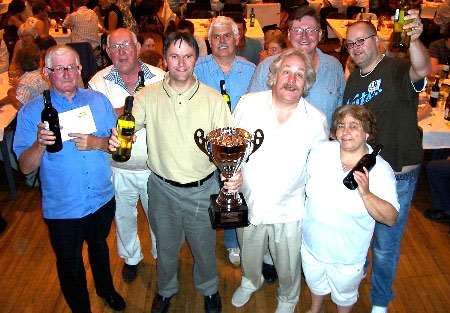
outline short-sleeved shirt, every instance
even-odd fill
[[[373,112],[376,118],[377,128],[377,142],[383,145],[381,155],[392,167],[397,172],[401,172],[403,166],[420,164],[422,160],[422,145],[417,118],[418,92],[409,77],[410,62],[404,60],[385,56],[382,60],[370,74],[361,76],[359,70],[353,71],[347,82],[344,97],[344,104],[367,105]]]
[[[211,87],[220,92],[220,80],[224,80],[227,92],[230,97],[231,103],[231,110],[233,111],[242,95],[246,94],[251,79],[256,67],[254,64],[240,57],[236,57],[230,71],[225,74],[217,63],[212,55],[206,55],[208,56],[198,58],[194,71],[199,81]]]
[[[82,6],[76,11],[68,15],[63,22],[63,26],[67,27],[71,29],[71,42],[89,42],[93,48],[99,47],[100,40],[98,34],[98,17],[96,13],[92,10],[84,6]]]
[[[337,59],[322,52],[318,49],[316,49],[319,59],[319,68],[316,74],[316,80],[305,98],[308,102],[324,113],[327,119],[328,127],[330,127],[332,119],[332,115],[336,108],[342,105],[342,99],[345,87],[344,73],[341,65]],[[269,69],[272,62],[280,55],[275,55],[267,58],[258,65],[249,88],[249,92],[261,91],[270,89],[267,83],[269,73]]]
[[[18,85],[16,89],[16,98],[21,104],[25,104],[34,98],[42,94],[43,90],[49,89],[49,85],[47,81],[43,77],[40,69],[33,71],[24,73],[19,79]]]
[[[166,74],[164,81],[147,86],[136,95],[133,110],[137,130],[145,127],[147,135],[148,159],[147,163],[151,171],[167,179],[182,183],[194,182],[204,178],[216,169],[215,165],[209,161],[208,157],[197,146],[194,140],[194,132],[200,128],[207,134],[212,130],[233,125],[230,111],[220,94],[213,89],[197,81],[187,90],[180,94],[168,85],[169,76]]]
[[[71,140],[63,142],[63,150],[55,153],[44,152],[40,166],[40,175],[42,191],[42,204],[44,217],[50,219],[71,219],[80,218],[95,212],[110,200],[115,195],[111,180],[111,170],[108,153],[99,150],[79,151]],[[103,94],[90,90],[78,89],[71,102],[66,97],[51,89],[51,100],[54,108],[60,113],[88,105],[91,110],[97,130],[92,134],[98,137],[109,137],[111,128],[115,126],[116,117],[111,104]],[[41,119],[41,113],[43,109],[43,98],[41,96],[34,99],[26,105],[22,107],[18,114],[13,147],[18,158],[35,143],[37,135],[37,126]]]
[[[239,56],[243,57],[249,61],[255,64],[259,64],[259,54],[263,48],[261,42],[258,40],[253,38],[247,37],[245,37],[245,45],[242,49],[238,49],[237,54]]]

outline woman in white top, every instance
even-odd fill
[[[395,179],[393,171],[387,162],[380,156],[376,156],[376,164],[371,171],[357,172],[353,175],[358,185],[357,189],[351,190],[344,186],[343,179],[364,155],[371,152],[372,148],[366,143],[374,140],[375,130],[375,117],[365,106],[347,105],[338,108],[334,113],[331,130],[332,141],[325,142],[313,148],[309,156],[307,167],[308,178],[306,186],[306,207],[303,223],[302,262],[304,274],[312,296],[312,305],[309,313],[322,313],[322,303],[325,295],[331,293],[331,299],[337,306],[339,313],[349,313],[358,296],[358,287],[364,275],[364,265],[376,221],[392,226],[396,220],[399,208],[395,185]]]

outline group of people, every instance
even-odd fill
[[[346,83],[341,63],[318,48],[322,33],[316,10],[301,6],[287,21],[289,48],[276,55],[266,57],[258,66],[237,54],[242,35],[233,19],[221,16],[212,20],[208,34],[212,54],[201,56],[198,42],[190,32],[175,31],[167,35],[162,46],[166,72],[139,60],[141,45],[132,31],[121,27],[108,33],[106,52],[113,63],[93,76],[86,90],[78,86],[82,66],[77,53],[69,46],[57,45],[47,50],[43,71],[50,84],[52,105],[61,113],[87,106],[93,117],[97,131],[89,134],[71,133],[60,152],[50,154],[45,148],[55,142],[55,135],[39,120],[44,101],[40,95],[24,105],[18,113],[14,147],[22,172],[26,174],[40,168],[43,216],[48,228],[63,294],[72,312],[91,312],[82,255],[82,242],[87,242],[96,293],[114,310],[123,310],[127,303],[115,289],[111,275],[107,239],[113,219],[116,223],[118,254],[123,259],[122,278],[127,283],[136,279],[143,256],[137,230],[137,201],[141,201],[151,229],[152,255],[157,261],[157,290],[152,303],[151,313],[170,312],[171,299],[178,293],[178,254],[184,239],[188,242],[194,258],[194,285],[204,297],[204,312],[222,312],[215,252],[216,237],[209,218],[210,195],[217,193],[220,179],[229,191],[242,191],[249,208],[249,226],[225,231],[225,243],[231,262],[242,267],[241,281],[230,302],[237,307],[244,306],[265,281],[279,280],[276,313],[293,313],[299,300],[302,269],[312,297],[311,313],[322,313],[324,296],[330,294],[340,313],[350,312],[358,297],[358,287],[367,270],[367,251],[372,246],[372,313],[384,313],[394,296],[392,288],[400,255],[400,246],[422,160],[422,149],[417,124],[418,93],[425,87],[425,78],[432,68],[427,50],[418,39],[423,29],[417,9],[408,11],[406,29],[411,38],[408,60],[396,59],[379,53],[377,31],[370,22],[358,21],[348,27],[346,46],[356,67]],[[264,142],[239,172],[229,179],[220,176],[214,165],[196,146],[193,135],[199,127],[206,132],[227,126],[264,131]],[[111,162],[109,155],[120,145],[115,127],[117,115],[122,112],[125,97],[135,95],[133,110],[136,126],[136,137],[130,161],[123,163]],[[372,171],[354,172],[358,188],[350,191],[341,182],[363,155],[370,153],[372,143],[382,144],[383,148]],[[224,81],[231,103],[229,108],[219,91]],[[136,92],[143,72],[146,87]]]

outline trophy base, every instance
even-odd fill
[[[248,208],[244,198],[242,194],[240,193],[242,200],[242,205],[228,209],[220,208],[216,203],[216,199],[218,196],[218,194],[211,195],[211,204],[209,208],[209,212],[211,223],[213,229],[222,228],[224,229],[245,227],[249,225],[248,216]]]

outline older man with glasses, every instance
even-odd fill
[[[85,240],[88,247],[90,267],[93,275],[96,293],[114,310],[123,310],[126,305],[123,299],[115,290],[110,269],[109,252],[107,240],[115,212],[114,190],[111,181],[111,169],[108,154],[108,139],[110,131],[115,125],[116,118],[111,104],[105,96],[97,92],[78,88],[78,84],[81,74],[81,67],[78,55],[72,48],[63,45],[50,48],[46,54],[44,74],[51,84],[50,97],[54,108],[60,113],[73,114],[74,118],[80,108],[91,113],[96,130],[92,134],[71,133],[67,134],[73,139],[64,141],[62,150],[53,154],[45,149],[55,143],[55,136],[41,121],[41,112],[43,108],[43,97],[37,97],[22,107],[18,114],[16,131],[14,141],[14,150],[18,158],[21,171],[27,174],[40,168],[43,216],[49,230],[50,241],[56,256],[57,271],[63,295],[73,313],[91,313],[90,304],[82,253]]]
[[[147,155],[146,134],[144,129],[136,133],[136,141],[133,146],[130,160],[123,163],[112,161],[113,182],[115,190],[116,206],[116,213],[115,217],[117,238],[118,255],[125,261],[122,270],[122,277],[125,282],[132,282],[137,276],[138,265],[143,258],[140,241],[138,236],[137,219],[137,203],[140,199],[145,214],[148,215],[148,199],[147,184],[148,178],[151,173],[146,163]],[[104,94],[111,102],[118,115],[122,114],[126,97],[135,94],[142,78],[144,84],[149,84],[163,80],[164,72],[160,69],[142,62],[138,58],[141,47],[134,33],[124,28],[119,28],[107,36],[107,52],[113,64],[95,74],[88,84],[90,88]],[[156,245],[152,230],[150,230],[153,256],[157,258]]]
[[[395,276],[400,254],[400,245],[420,170],[420,166],[422,159],[422,148],[420,136],[417,126],[418,93],[425,87],[425,77],[431,70],[431,65],[427,50],[418,38],[424,29],[417,10],[409,10],[405,20],[409,21],[404,25],[404,29],[410,37],[409,60],[390,57],[380,53],[378,46],[379,41],[375,27],[370,22],[358,21],[347,28],[347,46],[351,58],[358,67],[350,75],[344,92],[344,103],[348,104],[367,105],[375,114],[378,132],[377,141],[383,145],[382,156],[391,166],[395,172],[397,193],[400,205],[399,215],[396,224],[392,227],[376,222],[372,247],[373,266],[372,281],[372,313],[386,313],[389,302],[393,299],[392,285]]]

